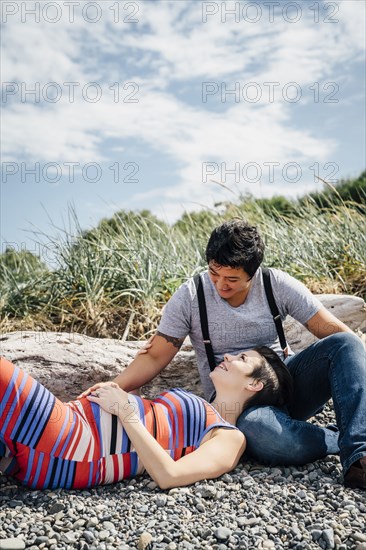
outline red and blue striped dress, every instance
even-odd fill
[[[75,488],[84,488],[111,483],[143,473],[144,469],[118,417],[105,411],[98,405],[84,398],[66,403],[60,401],[43,386],[23,371],[5,359],[0,359],[0,468],[27,486],[34,489]],[[231,424],[227,423],[212,406],[204,400],[182,389],[173,389],[162,394],[153,401],[130,395],[131,406],[147,429],[175,461],[196,449],[207,432],[215,427],[234,428]]]

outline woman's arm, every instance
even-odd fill
[[[106,411],[118,415],[131,442],[146,470],[155,482],[163,489],[191,484],[197,481],[215,478],[235,468],[245,448],[245,437],[239,430],[223,429],[216,429],[212,438],[205,442],[195,451],[183,457],[177,461],[173,460],[147,430],[141,422],[134,409],[134,405],[128,402],[128,394],[119,388],[104,387],[98,390],[99,397],[89,396],[88,399],[97,403]]]

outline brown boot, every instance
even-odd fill
[[[364,456],[351,465],[351,466],[347,472],[344,477],[344,486],[352,488],[366,489],[366,456]]]

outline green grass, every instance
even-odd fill
[[[51,240],[45,235],[38,235],[40,242],[49,247],[55,260],[55,268],[51,269],[29,252],[16,253],[10,249],[0,256],[0,279],[1,287],[0,304],[2,317],[1,332],[23,329],[75,331],[98,337],[137,338],[147,335],[155,329],[163,306],[180,284],[193,274],[205,267],[205,246],[211,230],[225,220],[235,217],[245,218],[259,227],[266,243],[265,264],[285,270],[305,283],[314,292],[348,293],[366,297],[366,263],[365,208],[362,204],[337,198],[333,203],[328,195],[325,206],[319,205],[313,198],[303,199],[282,211],[277,207],[282,202],[275,201],[263,203],[250,197],[239,197],[237,202],[218,206],[217,211],[209,210],[184,215],[172,228],[145,211],[141,213],[121,212],[109,220],[103,220],[95,229],[85,232],[80,228],[75,210],[70,209],[71,228]]]

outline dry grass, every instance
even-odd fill
[[[185,217],[174,227],[165,226],[153,219],[139,214],[116,215],[112,223],[105,222],[86,235],[81,229],[74,211],[74,228],[51,242],[45,234],[41,243],[48,242],[58,266],[54,271],[26,256],[7,265],[3,255],[0,264],[0,277],[1,289],[0,304],[2,312],[0,326],[1,333],[16,330],[38,330],[75,331],[92,336],[137,339],[145,337],[155,329],[160,318],[162,306],[184,280],[205,267],[204,251],[209,231],[224,220],[238,216],[258,225],[267,245],[265,264],[282,269],[304,282],[315,293],[346,293],[366,297],[366,259],[365,210],[350,203],[330,205],[326,208],[320,208],[310,201],[302,206],[296,216],[284,216],[275,211],[269,212],[252,200],[243,200],[236,205],[227,203],[225,210],[220,213],[211,210]]]

